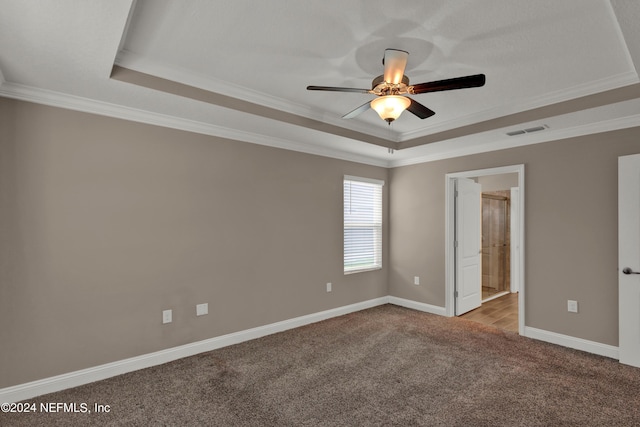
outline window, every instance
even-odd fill
[[[344,273],[346,274],[382,268],[382,191],[383,181],[349,176],[344,176]]]

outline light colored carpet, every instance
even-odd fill
[[[14,426],[135,425],[302,426],[640,426],[640,369],[622,365],[614,360],[528,339],[515,334],[461,319],[426,314],[391,305],[385,305],[255,340],[30,400],[34,402],[85,402],[91,409],[94,403],[111,405],[111,413],[0,414],[0,424]]]

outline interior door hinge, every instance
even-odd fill
[[[458,291],[454,291],[454,297],[457,298],[458,296]]]

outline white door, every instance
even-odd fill
[[[481,185],[470,179],[458,178],[456,182],[455,214],[456,220],[455,233],[456,257],[456,293],[455,314],[460,315],[480,306],[482,301],[481,238]]]
[[[510,291],[514,293],[519,292],[520,286],[519,281],[520,283],[520,243],[519,239],[520,233],[520,192],[518,187],[513,187],[510,191],[511,200],[510,211]]]
[[[619,157],[618,209],[619,267],[619,357],[621,363],[640,367],[640,155]]]

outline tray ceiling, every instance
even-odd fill
[[[526,144],[593,130],[594,123],[602,123],[601,129],[638,125],[638,76],[635,65],[639,55],[638,5],[627,1],[578,0],[500,1],[344,1],[302,2],[290,0],[255,2],[140,0],[23,2],[15,0],[1,0],[0,9],[0,95],[14,97],[295,150],[389,166]],[[306,85],[370,87],[372,79],[382,73],[382,57],[387,47],[410,52],[406,73],[414,84],[484,72],[488,81],[484,87],[417,95],[413,97],[437,113],[423,121],[405,111],[390,127],[371,110],[351,120],[340,117],[374,96],[365,94],[306,91]],[[511,137],[506,133],[543,125],[544,131]]]

